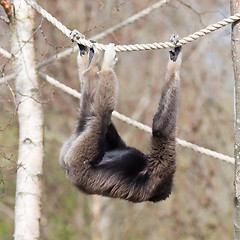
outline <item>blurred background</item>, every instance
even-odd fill
[[[44,111],[45,127],[45,156],[42,201],[41,239],[48,240],[58,239],[63,240],[68,239],[72,240],[85,239],[117,240],[121,239],[134,240],[156,240],[229,239],[233,238],[233,188],[234,166],[180,147],[177,148],[177,168],[172,195],[166,201],[158,203],[145,203],[135,204],[120,200],[84,195],[67,182],[58,162],[59,150],[65,140],[75,129],[78,105],[78,100],[55,88],[39,78]],[[178,130],[178,137],[216,151],[233,156],[233,90],[234,84],[231,54],[231,25],[216,32],[184,46],[181,76],[182,80]],[[146,43],[168,41],[173,33],[184,37],[230,15],[230,1],[218,0],[207,1],[170,0],[168,4],[136,22],[123,28],[99,41],[105,44],[112,42],[119,44]],[[120,86],[117,111],[145,124],[151,126],[153,116],[157,108],[168,59],[168,50],[119,53],[119,61],[115,67]],[[38,3],[70,29],[76,29],[85,34],[88,39],[131,16],[135,13],[155,3],[153,0],[140,1],[136,0],[97,0],[89,1],[57,0],[47,1],[39,0]],[[0,86],[0,239],[5,240],[11,239],[14,232],[14,212],[17,151],[18,147],[18,128],[17,113],[11,89],[14,89],[14,80]],[[75,45],[49,22],[36,13],[36,30],[35,34],[37,62],[41,62],[53,55]],[[73,53],[67,57],[59,59],[40,69],[70,87],[79,90],[76,53]],[[144,152],[148,151],[150,135],[115,119],[113,120],[124,140],[131,146],[139,148]],[[10,52],[10,27],[5,23],[0,21],[0,46]],[[14,71],[11,61],[0,56],[0,76],[6,76]],[[0,6],[0,15],[6,15]]]

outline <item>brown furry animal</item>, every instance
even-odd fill
[[[168,64],[166,78],[157,112],[154,116],[152,130],[152,138],[150,152],[147,156],[135,148],[128,147],[121,138],[111,120],[111,116],[117,104],[118,88],[118,82],[113,67],[116,61],[116,54],[114,50],[114,46],[110,44],[105,52],[101,70],[98,72],[96,65],[97,60],[96,51],[90,49],[89,54],[84,46],[80,45],[80,62],[79,67],[81,75],[80,79],[82,92],[77,129],[64,144],[60,152],[60,164],[64,171],[67,179],[80,190],[89,194],[97,194],[115,198],[119,198],[134,202],[152,201],[155,202],[166,199],[170,195],[172,187],[173,177],[176,165],[176,149],[175,151],[178,108],[178,98],[180,86],[180,81],[179,72],[181,61],[180,47],[176,47],[174,50],[170,51],[170,59]],[[178,38],[174,36],[173,40],[177,42]]]

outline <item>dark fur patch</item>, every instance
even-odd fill
[[[167,75],[169,78],[164,85],[158,110],[153,119],[153,133],[152,142],[149,155],[145,155],[137,149],[128,147],[121,138],[111,120],[111,115],[116,105],[117,91],[117,80],[115,74],[112,69],[107,70],[106,68],[97,75],[94,69],[94,66],[90,66],[89,72],[82,81],[89,81],[82,93],[80,112],[77,128],[75,134],[62,148],[60,160],[64,169],[65,164],[68,168],[65,172],[69,181],[73,183],[79,190],[89,194],[98,194],[110,197],[123,199],[134,202],[150,201],[155,202],[166,199],[170,195],[171,191],[176,164],[176,159],[175,140],[177,124],[178,93],[180,84],[175,76],[181,60],[173,64],[178,65]],[[170,59],[176,60],[180,52],[180,48],[175,48],[175,52],[170,54]],[[98,84],[96,87],[90,87],[90,82]],[[81,54],[86,50],[80,47]]]

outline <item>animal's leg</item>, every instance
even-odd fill
[[[80,52],[78,59],[78,62],[79,76],[81,88],[81,95],[79,112],[78,123],[76,132],[78,133],[82,132],[85,128],[88,121],[92,116],[93,114],[92,109],[93,101],[96,90],[96,89],[98,82],[98,78],[97,73],[98,69],[96,65],[97,60],[98,56],[98,52],[92,48],[87,51],[87,49],[85,46],[78,44]]]
[[[109,126],[111,115],[116,106],[117,102],[118,92],[118,85],[117,78],[114,71],[113,72],[113,68],[117,60],[116,55],[116,53],[114,49],[114,44],[109,44],[106,51],[105,52],[102,65],[101,70],[98,74],[99,78],[99,83],[97,87],[96,93],[94,97],[94,102],[93,107],[94,111],[102,117],[104,116],[104,122],[106,122]]]
[[[117,97],[117,80],[113,68],[115,60],[115,54],[114,47],[110,44],[105,53],[101,71],[98,73],[99,79],[91,109],[92,115],[88,121],[84,130],[72,143],[67,153],[63,158],[68,170],[68,179],[74,184],[82,188],[91,186],[91,179],[89,176],[91,173],[91,167],[98,163],[102,158],[104,154],[104,147],[107,129],[111,122],[111,115],[116,105]]]
[[[153,123],[153,136],[163,137],[168,138],[175,138],[176,134],[177,126],[176,128],[177,123],[178,109],[178,98],[180,86],[180,79],[179,72],[181,64],[182,58],[182,54],[180,53],[181,47],[176,47],[170,51],[170,59],[168,63],[166,76],[165,81],[163,88],[158,110],[154,118]],[[176,39],[179,39],[179,36],[173,35],[170,40],[175,43]]]
[[[176,61],[181,50],[181,45],[180,47],[176,47],[172,50],[169,51],[170,55],[170,59],[174,62],[176,62]],[[179,41],[180,39],[178,35],[172,35],[170,39],[170,41],[174,43],[176,45]]]
[[[154,117],[153,121],[152,132],[152,141],[151,150],[149,156],[149,171],[152,172],[150,178],[150,182],[159,184],[149,201],[158,201],[164,199],[169,196],[171,192],[173,177],[175,171],[176,165],[176,140],[175,140],[177,128],[178,106],[178,98],[180,86],[180,80],[179,73],[181,62],[181,54],[180,52],[181,48],[177,47],[170,51],[170,59],[168,65],[165,83],[163,87],[162,94],[160,101],[158,110]],[[170,39],[179,39],[176,35],[175,37]]]
[[[97,83],[98,79],[97,73],[97,69],[95,67],[96,60],[96,56],[94,57],[94,49],[88,49],[84,46],[79,44],[80,53],[78,57],[78,62],[79,78],[82,92],[80,100],[79,116],[78,119],[77,128],[74,134],[65,142],[60,151],[60,156],[59,160],[60,164],[65,171],[65,172],[69,170],[66,164],[68,153],[76,139],[83,131],[87,126],[87,124],[91,118],[92,114],[91,109],[93,102],[93,98]]]

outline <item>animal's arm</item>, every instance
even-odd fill
[[[78,44],[80,52],[77,59],[78,65],[79,77],[81,89],[80,108],[79,107],[78,118],[78,122],[76,132],[79,133],[83,131],[86,127],[86,124],[89,118],[93,116],[92,106],[96,89],[98,82],[97,72],[94,68],[97,60],[97,56],[93,58],[94,52],[93,48],[89,49],[89,51],[88,52],[86,47],[80,44]],[[94,62],[91,64],[92,60]]]
[[[180,81],[179,72],[181,64],[182,56],[180,52],[181,48],[178,47],[170,52],[170,58],[168,64],[166,76],[158,109],[153,119],[152,134],[152,141],[149,155],[145,156],[140,152],[138,150],[129,148],[124,151],[112,152],[107,153],[103,159],[103,163],[106,158],[111,158],[115,159],[114,161],[106,162],[102,171],[105,171],[111,169],[109,172],[116,177],[104,184],[111,190],[110,184],[112,184],[112,189],[109,195],[126,199],[136,202],[147,201],[157,201],[166,199],[171,192],[173,180],[173,176],[175,172],[176,164],[176,140],[178,108],[178,98],[180,87]],[[173,36],[172,41],[176,40],[177,36]]]
[[[91,68],[86,70],[83,74],[84,81],[88,81],[97,78],[99,82],[96,87],[95,93],[93,95],[93,101],[90,102],[90,107],[87,102],[89,108],[86,112],[90,111],[90,115],[86,117],[84,116],[80,116],[78,125],[78,129],[66,142],[63,146],[60,152],[60,162],[62,167],[66,169],[65,173],[70,182],[76,185],[83,186],[88,185],[89,181],[89,175],[91,170],[91,166],[102,160],[105,149],[105,139],[108,128],[111,123],[111,115],[116,105],[117,91],[117,80],[112,68],[114,63],[115,51],[112,51],[113,47],[111,45],[107,51],[106,50],[101,71],[97,74],[95,70]],[[111,138],[113,133],[120,138],[116,133],[112,128],[111,133],[107,138]],[[81,105],[79,110],[85,113],[84,106],[86,105]],[[83,124],[82,131],[79,131],[81,120]],[[82,96],[82,100],[84,101],[83,97],[85,93]],[[84,92],[87,88],[83,88]],[[90,100],[86,94],[88,101]],[[96,74],[93,76],[89,74]]]
[[[87,98],[86,104],[91,104],[89,115],[85,118],[84,126],[81,131],[76,131],[66,142],[62,148],[60,155],[60,163],[65,170],[66,176],[74,185],[85,192],[92,194],[98,194],[116,198],[120,198],[135,202],[148,201],[158,201],[164,199],[169,195],[171,191],[173,175],[175,171],[175,159],[176,155],[175,144],[176,131],[178,94],[180,85],[179,70],[181,62],[181,56],[177,57],[179,52],[175,51],[170,54],[172,60],[169,61],[167,74],[158,110],[153,120],[152,141],[150,152],[148,156],[135,149],[126,147],[111,122],[111,115],[116,105],[117,97],[117,80],[112,68],[115,61],[113,61],[115,53],[111,47],[106,51],[103,62],[102,69],[98,75],[98,83],[92,98]],[[84,74],[88,80],[92,78],[88,69]]]
[[[153,121],[152,140],[150,152],[148,156],[135,149],[131,148],[116,149],[105,153],[102,160],[93,166],[90,173],[91,185],[90,192],[117,198],[120,198],[135,202],[150,201],[157,201],[166,199],[171,192],[174,172],[175,172],[176,151],[175,147],[176,143],[175,139],[177,126],[178,102],[178,97],[180,85],[179,70],[181,63],[181,54],[175,62],[169,59],[168,69],[158,110]]]
[[[150,181],[155,182],[159,182],[159,184],[155,190],[155,192],[150,200],[153,201],[157,201],[162,200],[169,196],[172,188],[173,176],[175,172],[176,164],[176,137],[177,129],[178,107],[178,102],[180,87],[180,78],[179,74],[182,58],[181,47],[177,47],[170,51],[170,58],[168,63],[166,76],[159,105],[158,110],[154,117],[153,121],[152,130],[152,140],[148,164],[149,165],[148,170],[153,173],[150,176]],[[175,43],[179,40],[178,36],[173,35],[171,39]]]

